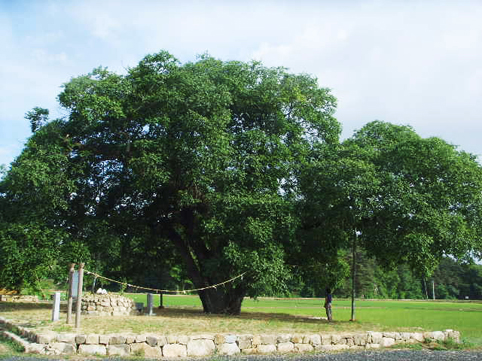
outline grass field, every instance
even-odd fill
[[[356,323],[360,328],[365,329],[372,327],[378,330],[391,330],[395,329],[406,330],[420,329],[430,331],[437,330],[454,329],[462,332],[462,336],[465,340],[482,346],[482,302],[453,301],[455,302],[432,301],[380,300],[356,300]],[[325,317],[322,299],[257,298],[259,299],[244,299],[241,317],[255,313],[276,314],[313,317]],[[352,323],[348,322],[351,316],[351,301],[344,299],[334,300],[333,314],[336,322],[331,325],[333,329],[343,331]],[[177,296],[163,295],[163,302],[165,307],[202,309],[201,302],[197,296]],[[147,303],[145,294],[128,294],[128,296],[138,302]],[[156,295],[155,305],[159,305],[159,299]]]
[[[242,313],[238,316],[206,315],[202,312],[201,302],[197,296],[180,296],[164,295],[164,309],[155,309],[156,316],[128,316],[106,317],[83,316],[80,332],[87,333],[108,333],[127,332],[137,334],[147,333],[170,334],[227,333],[345,333],[371,330],[376,331],[429,331],[451,329],[461,331],[463,341],[482,347],[482,303],[470,302],[389,301],[382,300],[378,301],[357,300],[357,322],[350,322],[350,300],[335,299],[333,311],[335,321],[330,323],[320,318],[325,316],[321,299],[276,299],[272,298],[246,299],[243,303]],[[15,304],[1,302],[0,307],[0,314],[6,318],[36,329],[51,329],[58,332],[76,332],[72,325],[65,325],[65,307],[61,316],[61,321],[50,323],[51,308],[50,304]],[[138,302],[146,303],[146,294],[125,294]],[[155,306],[159,306],[159,296],[155,296]]]

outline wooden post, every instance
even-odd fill
[[[79,267],[79,273],[78,290],[77,295],[76,314],[76,318],[75,327],[78,328],[80,327],[81,310],[82,296],[83,276],[83,269],[85,264],[80,262]]]
[[[70,324],[72,321],[72,317],[73,293],[73,277],[75,265],[73,262],[70,266],[69,273],[69,280],[68,297],[67,318],[67,324]]]
[[[160,304],[159,308],[162,309],[164,308],[163,301],[163,294],[164,293],[160,292]]]

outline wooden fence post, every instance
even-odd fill
[[[73,277],[75,265],[73,262],[70,266],[69,273],[68,299],[67,312],[67,324],[70,324],[72,321],[72,315],[73,295]]]

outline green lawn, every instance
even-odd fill
[[[464,340],[482,346],[482,302],[474,302],[456,301],[452,302],[432,301],[413,301],[357,300],[356,316],[359,326],[372,326],[378,329],[392,330],[397,329],[412,329],[417,328],[428,331],[452,329],[460,331]],[[242,314],[257,313],[263,313],[299,315],[318,317],[325,316],[322,299],[290,299],[260,298],[256,300],[246,298],[243,303]],[[201,303],[198,296],[163,295],[164,306],[176,308],[180,307],[201,309]],[[335,299],[333,311],[334,319],[343,323],[349,320],[351,315],[351,301],[344,299]],[[126,294],[137,301],[147,303],[145,294]],[[159,306],[159,295],[154,298],[155,306]],[[337,327],[336,323],[332,326]]]

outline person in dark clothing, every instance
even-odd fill
[[[332,298],[331,289],[327,287],[326,292],[324,307],[326,309],[326,313],[328,321],[331,322],[332,320]]]

